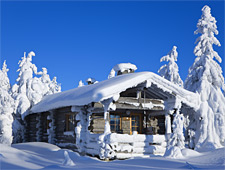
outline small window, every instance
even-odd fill
[[[121,119],[120,115],[110,115],[110,127],[112,132],[115,132],[120,133],[121,131]]]
[[[65,130],[63,131],[74,131],[75,123],[75,115],[73,114],[66,114],[65,117]]]
[[[46,133],[47,133],[48,129],[50,129],[50,123],[53,121],[49,119],[49,114],[43,114],[43,125],[42,123],[43,127],[43,132]]]
[[[50,123],[53,121],[48,119],[46,121],[46,125],[47,129],[50,129]]]

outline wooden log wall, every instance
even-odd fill
[[[25,119],[27,127],[26,126],[25,141],[30,142],[36,142],[37,136],[36,137],[37,130],[36,126],[38,122],[36,118],[37,118],[37,114],[30,114],[32,115],[28,115]]]
[[[66,114],[73,114],[75,117],[77,113],[75,113],[71,112],[71,107],[64,107],[66,108],[62,108],[55,110],[54,115],[55,113],[55,139],[56,143],[59,147],[66,148],[74,150],[78,149],[77,148],[75,144],[76,142],[76,138],[75,131],[76,121],[73,129],[73,131],[69,132],[67,132],[65,131],[66,127]]]
[[[146,111],[146,115],[145,116],[142,110],[131,110],[130,112],[134,114],[140,115],[140,117],[143,122],[141,125],[141,133],[151,135],[160,134],[164,135],[165,133],[165,118],[164,111]],[[91,122],[89,128],[89,129],[92,133],[99,134],[104,132],[104,122],[105,124],[103,113],[93,113],[91,117]],[[115,115],[120,115],[121,117],[121,131],[120,131],[116,133],[127,134],[131,134],[131,125],[130,120],[131,122],[130,115],[126,114],[126,111],[128,110],[118,109],[117,111],[113,111],[109,113]],[[110,130],[113,132],[114,132],[112,129]],[[146,120],[147,122],[147,123],[145,122]]]
[[[26,125],[26,130],[25,137],[27,142],[37,142],[35,141],[48,142],[49,140],[49,135],[47,131],[49,130],[49,123],[53,120],[48,120],[47,117],[51,114],[48,112],[42,112],[44,113],[31,114],[25,117]],[[71,149],[76,150],[77,148],[75,144],[76,143],[76,139],[75,132],[65,132],[65,124],[66,114],[76,114],[71,112],[71,107],[64,107],[66,108],[62,108],[55,110],[53,110],[54,125],[54,130],[55,134],[54,137],[54,141],[59,147]],[[40,125],[37,127],[39,121],[40,121]],[[76,125],[75,123],[74,130]],[[40,116],[39,118],[37,117]]]

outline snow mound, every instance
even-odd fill
[[[64,156],[65,158],[63,162],[63,166],[75,166],[76,165],[71,159],[67,151],[64,151]]]
[[[185,158],[194,157],[201,156],[202,154],[194,150],[185,148],[181,150],[182,154]]]
[[[28,150],[34,152],[42,153],[44,151],[57,151],[61,149],[58,146],[47,143],[39,142],[30,142],[28,143],[21,143],[12,145],[13,147],[14,148],[22,150]]]
[[[190,162],[193,164],[210,165],[221,166],[221,165],[225,167],[225,148],[221,148],[208,152],[201,153],[201,155],[200,156],[196,155],[196,156],[189,159],[189,163]],[[194,154],[192,153],[194,152],[190,153],[188,154]]]
[[[168,149],[166,151],[164,156],[168,158],[180,159],[184,158],[180,147],[174,146],[173,146]]]
[[[14,144],[11,147],[7,145],[1,144],[0,145],[1,170],[10,169],[15,169],[19,170],[24,169],[64,169],[68,167],[73,164],[69,160],[74,159],[72,160],[77,160],[79,161],[80,156],[76,153],[69,150],[64,149],[60,149],[60,148],[54,145],[42,142],[32,142],[28,143]],[[66,159],[64,155],[65,151],[68,154],[66,158]],[[64,167],[62,164],[62,162],[66,160]],[[68,156],[70,153],[70,157]]]

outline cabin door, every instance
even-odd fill
[[[130,133],[132,136],[133,132],[133,131],[137,131],[137,132],[139,135],[142,131],[142,121],[141,114],[131,114],[130,117]]]

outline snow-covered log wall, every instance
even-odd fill
[[[134,134],[132,135],[124,134],[111,133],[106,136],[104,143],[102,143],[101,138],[101,134],[90,134],[89,137],[89,143],[86,148],[86,153],[91,155],[93,156],[97,156],[103,154],[99,152],[108,152],[108,155],[107,153],[109,159],[124,159],[133,157],[138,156],[142,156],[151,154],[158,155],[163,155],[166,149],[166,140],[165,135],[154,135]],[[104,150],[102,150],[102,145],[107,145],[103,148],[107,148]]]

